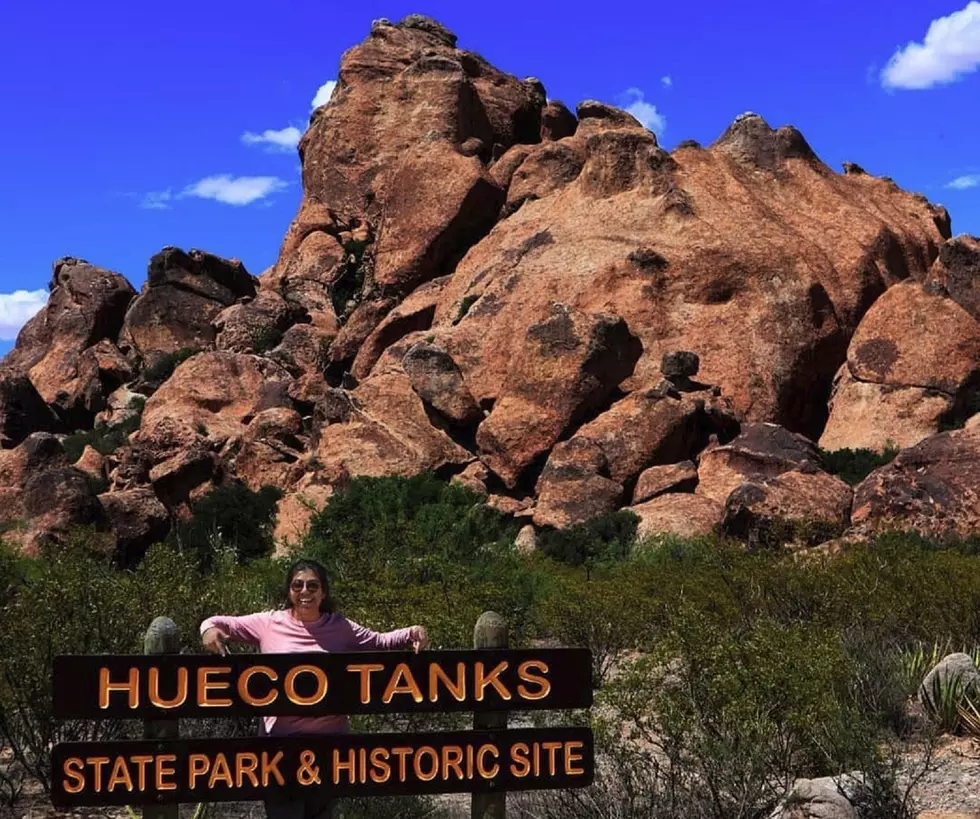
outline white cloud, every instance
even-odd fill
[[[144,209],[155,209],[157,210],[170,209],[170,202],[174,197],[170,188],[165,191],[147,193],[143,198],[139,206]]]
[[[31,291],[17,290],[11,293],[0,293],[0,340],[6,341],[15,340],[22,326],[46,305],[49,293],[45,288]]]
[[[903,49],[897,50],[881,74],[882,84],[887,88],[914,89],[927,89],[939,84],[950,83],[977,69],[980,64],[980,2],[973,0],[966,7],[945,17],[938,18],[932,21],[922,43],[911,42]]]
[[[661,78],[661,82],[664,86],[668,88],[672,86],[672,80],[671,76],[667,75]]]
[[[633,116],[645,127],[659,136],[666,130],[667,125],[665,117],[657,111],[656,106],[644,100],[644,93],[639,89],[634,87],[629,89],[620,96],[621,104],[627,112]]]
[[[298,146],[302,133],[297,127],[289,126],[280,130],[274,130],[268,129],[259,134],[252,132],[245,132],[241,138],[242,142],[247,145],[265,145],[269,150],[283,152],[290,151]]]
[[[972,175],[967,175],[959,177],[953,180],[946,185],[947,188],[958,190],[964,190],[980,186],[980,174],[976,174]]]
[[[326,104],[330,99],[337,84],[333,79],[320,86],[311,104],[311,110],[314,110],[322,105]]]
[[[207,177],[187,187],[179,196],[184,197],[190,196],[218,201],[227,204],[238,206],[248,205],[287,187],[289,183],[277,177],[268,176],[246,177],[233,177],[228,174]]]

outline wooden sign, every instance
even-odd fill
[[[56,718],[185,717],[256,715],[313,715],[409,712],[509,711],[582,708],[592,706],[591,653],[586,649],[513,650],[505,649],[427,651],[419,654],[400,652],[204,655],[66,655],[55,657],[53,672],[53,708]]]
[[[59,807],[165,804],[184,802],[257,800],[273,790],[299,792],[309,788],[325,789],[335,796],[363,796],[508,791],[589,786],[594,776],[592,731],[586,728],[559,728],[421,733],[417,734],[322,735],[302,737],[180,740],[58,744],[52,751],[52,803]]]

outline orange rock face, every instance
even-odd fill
[[[798,131],[743,113],[708,147],[685,141],[669,154],[634,116],[598,101],[550,103],[540,80],[514,78],[458,45],[454,35],[434,20],[412,14],[398,23],[377,21],[364,41],[344,53],[333,98],[315,111],[299,146],[304,195],[272,267],[256,279],[236,260],[168,247],[152,258],[147,283],[138,296],[122,278],[71,258],[57,262],[49,306],[27,325],[0,373],[0,447],[17,447],[32,434],[133,417],[146,395],[139,431],[103,464],[111,490],[93,501],[72,470],[49,487],[65,512],[49,529],[78,518],[123,528],[128,511],[143,521],[119,537],[138,551],[163,509],[181,514],[212,485],[232,480],[281,486],[279,539],[296,542],[310,516],[306,500],[321,504],[352,475],[411,475],[427,469],[486,493],[494,507],[539,526],[570,526],[607,511],[630,507],[642,516],[641,533],[724,531],[750,540],[780,522],[822,533],[901,522],[933,533],[976,526],[972,444],[980,402],[978,303],[980,239],[951,236],[947,211],[849,164],[840,175],[822,163]],[[905,446],[896,464],[871,476],[855,494],[821,469],[816,440],[825,448]],[[25,474],[0,489],[23,509]],[[200,350],[167,375],[172,353]]]

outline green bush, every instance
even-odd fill
[[[140,412],[129,416],[120,423],[111,427],[105,424],[97,424],[91,431],[77,432],[68,436],[61,442],[70,463],[75,463],[81,456],[86,446],[90,445],[98,452],[103,455],[111,454],[128,441],[129,435],[139,428],[141,421]]]
[[[545,529],[538,536],[539,549],[554,560],[573,566],[587,566],[625,559],[629,554],[634,542],[639,519],[635,513],[623,510],[605,514],[565,529]]]
[[[900,449],[889,440],[881,454],[875,450],[863,448],[853,449],[847,448],[831,451],[821,449],[820,454],[823,467],[826,471],[839,477],[845,482],[851,485],[855,485],[861,482],[874,470],[891,462],[898,454]]]
[[[241,483],[233,482],[213,489],[193,504],[191,518],[175,527],[172,537],[176,543],[197,556],[203,566],[210,566],[219,552],[227,551],[240,563],[271,555],[274,549],[273,529],[277,504],[282,496],[282,489],[268,485],[255,492]]]
[[[164,355],[157,359],[143,371],[143,380],[150,382],[162,382],[167,380],[173,373],[179,364],[201,351],[201,348],[189,347]]]

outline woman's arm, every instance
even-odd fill
[[[354,645],[352,650],[390,650],[411,648],[417,652],[428,647],[428,638],[426,630],[423,626],[416,625],[387,632],[377,632],[348,620],[351,629]]]
[[[202,623],[200,629],[203,644],[210,652],[225,654],[224,643],[227,639],[259,646],[263,634],[268,628],[270,613],[265,612],[241,616],[215,616],[205,619]]]

